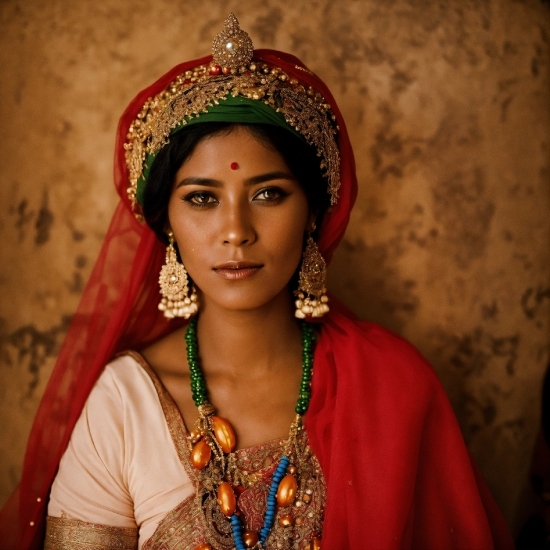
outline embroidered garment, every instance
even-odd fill
[[[79,521],[69,518],[48,517],[44,550],[137,550],[137,529],[133,528],[116,527]]]
[[[187,430],[176,406],[156,375],[139,354],[130,351],[108,364],[93,390],[76,425],[52,488],[46,537],[46,550],[58,550],[64,548],[124,549],[128,548],[190,550],[207,540],[212,540],[219,549],[233,548],[228,520],[219,513],[217,506],[210,510],[208,523],[195,497],[196,475],[189,459],[191,449]],[[240,469],[259,476],[260,481],[240,494],[239,506],[247,527],[258,531],[262,526],[271,476],[282,454],[282,439],[237,452],[237,463]],[[313,531],[321,533],[326,490],[318,461],[312,453],[310,459],[311,469],[307,485],[301,488],[300,505],[293,510],[297,522],[290,529],[297,548],[306,548]],[[290,548],[284,541],[269,538],[267,548]],[[304,445],[307,449],[307,436],[304,431]]]

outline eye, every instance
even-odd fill
[[[217,199],[212,193],[204,191],[195,191],[185,196],[183,200],[192,206],[197,207],[203,207],[210,206],[217,203]]]
[[[267,202],[274,203],[280,202],[280,201],[289,194],[279,188],[275,187],[269,187],[261,190],[254,196],[254,200]]]

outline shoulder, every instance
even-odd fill
[[[93,431],[102,431],[107,429],[123,431],[136,427],[142,419],[144,408],[152,409],[158,401],[158,397],[154,382],[155,375],[143,357],[135,351],[127,351],[112,359],[106,366],[92,389],[82,412],[81,419],[85,418],[89,429]]]
[[[102,373],[95,384],[88,401],[97,396],[108,394],[116,394],[121,398],[125,397],[136,389],[142,386],[151,386],[150,373],[151,370],[143,356],[139,352],[129,350],[122,353],[113,358],[105,367]]]
[[[417,399],[423,394],[427,398],[435,392],[443,391],[436,374],[425,358],[412,344],[402,337],[374,323],[357,320],[337,312],[332,313],[322,327],[319,348],[322,355],[331,355],[338,366],[338,379],[349,376],[358,383],[364,383],[379,388],[384,388],[398,395],[414,392]]]
[[[78,519],[105,523],[102,513],[104,505],[115,514],[112,525],[121,525],[116,510],[124,510],[122,518],[133,517],[129,485],[129,467],[132,456],[132,444],[141,442],[137,435],[139,420],[136,416],[139,412],[143,394],[147,391],[146,371],[141,367],[138,354],[128,353],[114,358],[105,368],[93,388],[75,425],[67,448],[61,460],[58,473],[53,485],[49,514],[59,516],[63,510]],[[108,492],[103,489],[109,487]]]
[[[164,514],[189,494],[190,482],[176,450],[156,387],[154,375],[142,356],[136,352],[125,352],[108,363],[95,385],[73,430],[69,444],[61,460],[58,473],[52,487],[49,514],[59,517],[65,512],[74,518],[89,522],[121,526],[143,526],[144,522],[154,522],[160,511]],[[181,427],[175,420],[176,432],[180,438]]]
[[[157,445],[160,439],[164,442],[170,440],[167,430],[165,417],[157,388],[157,380],[154,374],[141,355],[136,352],[125,352],[109,362],[90,393],[71,436],[71,443],[78,449],[92,448],[105,464],[115,464],[122,469],[129,466],[138,447],[147,453],[147,446],[152,444]]]
[[[433,371],[426,360],[414,345],[401,336],[381,326],[374,323],[351,318],[340,313],[332,313],[321,327],[321,335],[320,342],[339,352],[349,351],[348,355],[355,360],[360,360],[373,365],[379,363],[386,368],[399,369],[406,369],[412,366],[421,370],[427,375],[433,374]]]

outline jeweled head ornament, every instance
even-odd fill
[[[227,18],[224,25],[224,30],[213,39],[212,50],[214,62],[222,67],[236,68],[245,67],[251,62],[253,55],[253,45],[249,36],[245,31],[241,30],[237,18],[232,12]]]
[[[283,126],[295,133],[315,148],[320,159],[320,166],[327,181],[331,204],[336,204],[340,182],[340,157],[336,138],[338,127],[330,106],[319,92],[310,86],[306,87],[295,78],[290,78],[281,68],[254,60],[252,42],[247,33],[241,30],[236,17],[231,13],[226,20],[224,30],[213,40],[213,58],[211,62],[179,74],[162,92],[148,99],[130,126],[124,146],[129,178],[128,195],[135,213],[139,218],[143,192],[153,160],[162,147],[168,143],[170,135],[187,125],[212,120],[222,120],[220,113],[224,104],[234,103],[227,98],[239,98],[240,102],[253,104],[262,121]],[[296,66],[308,73],[307,69]]]

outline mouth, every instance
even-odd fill
[[[214,271],[223,278],[229,280],[241,280],[252,276],[262,269],[263,265],[258,263],[245,261],[230,261],[218,265],[213,268]]]

